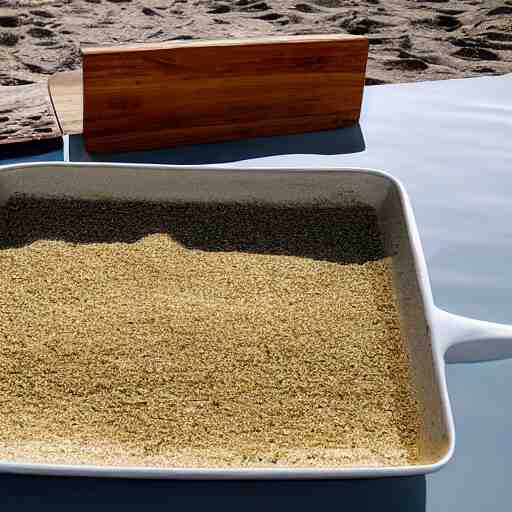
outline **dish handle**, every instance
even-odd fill
[[[436,334],[445,355],[445,362],[450,363],[459,363],[488,361],[512,358],[512,325],[508,325],[478,320],[450,313],[436,307],[435,314],[435,326],[438,330]]]

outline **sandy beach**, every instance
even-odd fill
[[[49,136],[58,131],[45,98],[46,79],[55,72],[80,68],[80,47],[95,45],[119,45],[135,42],[157,42],[180,40],[323,33],[345,33],[368,35],[370,42],[370,53],[367,71],[367,84],[375,84],[445,79],[500,74],[512,72],[512,0],[364,0],[51,0],[0,0],[0,142],[24,138],[28,135]]]

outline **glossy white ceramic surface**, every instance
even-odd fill
[[[105,467],[29,464],[4,461],[0,463],[0,471],[20,473],[149,478],[216,478],[220,479],[261,478],[349,478],[414,475],[435,471],[449,461],[454,449],[455,435],[444,373],[445,353],[451,361],[497,359],[512,355],[512,327],[465,318],[442,311],[434,304],[424,256],[411,205],[403,186],[389,174],[377,170],[359,169],[252,169],[175,167],[153,165],[40,163],[42,164],[6,166],[0,170],[0,202],[20,193],[42,196],[65,196],[89,199],[134,199],[204,201],[259,201],[312,203],[318,200],[340,203],[345,196],[374,206],[378,212],[386,244],[402,255],[396,259],[399,264],[395,270],[395,284],[401,294],[400,305],[403,322],[408,332],[413,370],[421,387],[429,392],[424,395],[432,396],[432,402],[426,406],[433,421],[427,436],[435,451],[429,463],[399,467],[295,468],[188,469],[184,468]],[[464,344],[464,351],[457,350]]]

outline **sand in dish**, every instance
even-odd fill
[[[388,259],[384,257],[374,210],[359,206],[347,208],[313,208],[228,205],[181,205],[89,202],[19,198],[10,201],[3,210],[5,231],[0,250],[0,269],[3,281],[0,302],[0,458],[15,461],[175,467],[199,467],[396,465],[416,462],[419,426],[418,407],[410,381],[408,356],[402,342]]]

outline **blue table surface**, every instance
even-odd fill
[[[29,162],[63,161],[64,157],[62,138],[44,139],[35,142],[31,141],[5,145],[0,145],[0,165],[16,164],[20,163]]]
[[[361,122],[356,127],[319,133],[257,139],[149,152],[102,155],[98,160],[190,164],[221,164],[239,167],[373,167],[391,172],[404,183],[411,197],[427,259],[435,300],[438,305],[450,311],[487,320],[512,323],[512,203],[509,199],[512,189],[512,76],[366,87]],[[512,471],[512,403],[508,389],[512,384],[512,361],[447,366],[448,385],[456,422],[457,440],[456,454],[447,467],[435,474],[425,477],[373,480],[305,482],[196,482],[140,481],[0,476],[0,504],[4,504],[3,510],[28,510],[39,505],[53,510],[110,509],[116,504],[132,510],[145,505],[156,511],[173,506],[196,510],[213,507],[225,510],[250,510],[294,508],[298,510],[326,509],[396,511],[509,510],[512,505],[512,487],[509,482]],[[70,138],[69,156],[72,161],[88,161],[96,159],[85,151],[80,136]]]

